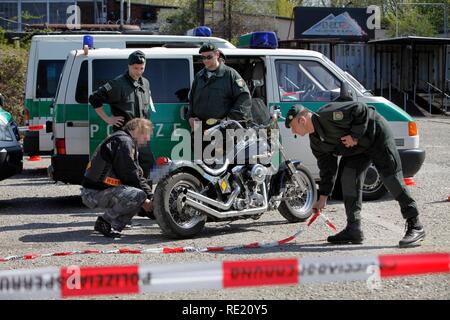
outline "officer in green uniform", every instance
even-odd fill
[[[246,124],[251,120],[251,98],[249,90],[245,82],[236,70],[226,65],[224,61],[221,57],[222,53],[211,43],[202,46],[199,51],[205,67],[195,75],[189,95],[189,109],[187,115],[187,119],[193,129],[195,122],[201,121],[205,125],[208,119],[222,119],[227,118],[240,121]]]
[[[225,65],[224,57],[221,51],[217,49],[215,45],[208,43],[202,46],[199,50],[203,63],[205,67],[196,74],[189,93],[189,108],[186,116],[193,131],[196,132],[205,130],[216,124],[216,120],[221,120],[226,118],[238,121],[245,127],[252,121],[251,110],[251,96],[248,88],[244,80],[235,69]],[[197,142],[203,149],[210,143],[204,140],[198,142],[193,140],[194,151],[196,150],[195,145]],[[223,152],[223,148],[215,146],[215,157],[220,158],[219,154]],[[194,133],[193,138],[202,137],[203,135]],[[222,147],[226,145],[226,136],[222,142]]]
[[[99,116],[108,124],[113,126],[113,131],[117,131],[130,120],[136,118],[149,118],[148,109],[152,102],[149,81],[142,76],[145,70],[146,62],[145,55],[142,51],[138,50],[129,55],[128,60],[128,70],[119,76],[100,87],[89,97],[89,101]],[[152,153],[149,148],[146,146],[139,149],[139,161],[144,171],[144,176],[148,177],[152,166],[154,162]],[[110,104],[112,116],[108,116],[103,109],[104,102]]]
[[[311,150],[317,159],[320,172],[319,200],[314,204],[314,208],[318,210],[325,208],[327,200],[332,192],[338,170],[338,156],[342,156],[339,166],[342,170],[341,181],[343,197],[347,218],[347,225],[345,229],[336,235],[328,237],[327,242],[338,244],[352,243],[361,244],[364,238],[361,226],[362,188],[366,171],[372,161],[380,174],[385,186],[399,203],[403,217],[406,221],[406,234],[399,243],[400,248],[415,245],[424,239],[425,231],[419,219],[419,214],[416,202],[411,197],[404,183],[400,159],[391,130],[387,121],[372,108],[363,103],[347,101],[327,104],[314,113],[300,105],[296,105],[288,111],[285,124],[293,133],[302,136],[309,134]]]

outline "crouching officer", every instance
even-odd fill
[[[293,133],[302,136],[309,134],[311,150],[317,159],[320,172],[319,200],[313,205],[315,209],[321,210],[326,207],[327,200],[332,192],[338,170],[338,156],[342,156],[339,166],[342,170],[341,181],[343,197],[347,219],[347,225],[345,229],[336,235],[328,237],[327,241],[336,244],[352,243],[357,244],[362,243],[364,238],[361,226],[362,188],[366,171],[372,161],[380,174],[384,184],[400,205],[403,217],[406,221],[406,233],[399,243],[400,248],[414,245],[423,240],[425,236],[425,231],[419,219],[419,214],[416,202],[411,197],[404,183],[400,159],[391,130],[387,121],[372,108],[362,103],[346,101],[327,104],[314,113],[299,105],[295,106],[289,110],[286,119],[286,127],[291,129]]]
[[[97,219],[94,229],[108,237],[116,238],[121,236],[121,232],[125,226],[131,222],[132,217],[142,209],[147,212],[152,211],[152,189],[143,175],[143,171],[138,162],[138,146],[148,144],[152,131],[152,123],[147,119],[136,118],[130,121],[119,130],[107,137],[97,148],[86,170],[82,184],[81,193],[83,203],[90,208],[106,208],[105,213]]]
[[[112,126],[113,131],[117,131],[124,125],[132,119],[137,118],[142,118],[149,119],[148,109],[152,102],[149,81],[143,75],[146,65],[145,55],[142,51],[138,50],[129,55],[128,60],[128,70],[114,79],[109,81],[94,92],[89,98],[90,104],[94,107],[97,114],[108,124]],[[144,172],[144,176],[147,178],[154,163],[154,158],[149,148],[146,144],[139,149],[139,161]],[[105,112],[103,106],[104,102],[110,104],[112,116],[108,116]]]

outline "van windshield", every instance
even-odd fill
[[[364,95],[367,96],[371,96],[373,95],[370,90],[367,89],[357,80],[348,72],[343,70],[327,57],[328,56],[323,55],[323,59],[330,64],[340,72],[346,79]]]
[[[8,124],[4,124],[0,122],[0,141],[13,141],[12,136],[9,130],[9,126]]]
[[[344,70],[346,77],[347,75],[347,79],[365,95],[368,96],[372,96],[373,94],[368,90],[352,76],[349,72],[345,71]]]

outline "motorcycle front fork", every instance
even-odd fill
[[[304,190],[307,188],[303,181],[299,177],[296,173],[297,173],[297,169],[296,169],[294,164],[288,159],[285,153],[283,148],[280,148],[279,150],[281,154],[282,158],[285,162],[289,170],[290,174],[293,178],[293,181],[297,188],[298,187],[302,189],[300,190]]]

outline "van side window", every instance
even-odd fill
[[[80,68],[80,72],[78,77],[76,90],[75,99],[78,103],[88,103],[88,63],[85,59],[85,61],[83,61]]]
[[[327,69],[323,65],[316,61],[304,60],[277,60],[275,63],[280,97],[280,101],[298,101],[309,102],[322,101],[329,102],[334,100],[340,95],[340,81]]]
[[[97,59],[92,61],[93,76],[93,80],[92,91],[96,91],[99,87],[121,75],[128,70],[128,66],[127,59]]]
[[[188,94],[190,87],[190,83],[189,60],[185,59],[148,59],[146,65],[144,77],[149,79],[152,98],[155,103],[179,103],[188,101]],[[128,66],[127,59],[97,59],[92,61],[93,71],[93,92],[108,81],[113,79],[119,76],[128,70]]]
[[[65,60],[41,60],[38,64],[37,78],[36,91],[36,98],[53,98],[55,95],[59,80]]]
[[[149,80],[152,94],[152,98],[155,103],[173,103],[188,102],[188,95],[190,88],[190,81],[189,60],[185,59],[149,59],[147,62],[144,76]]]

